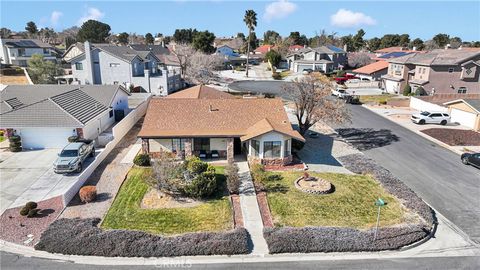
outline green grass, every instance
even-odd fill
[[[289,71],[291,70],[285,70],[281,72],[280,71],[280,75],[282,79],[283,79],[288,76],[289,76],[291,72]]]
[[[172,235],[190,232],[209,231],[221,231],[233,228],[233,220],[230,203],[228,196],[223,196],[223,193],[213,198],[198,206],[189,208],[149,209],[144,209],[140,208],[140,204],[144,196],[150,187],[146,184],[145,180],[150,176],[152,172],[151,168],[132,168],[106,216],[101,227],[108,229],[132,229],[167,235]],[[224,167],[216,167],[218,177],[224,182],[225,178],[223,174]]]
[[[395,96],[396,95],[390,94],[383,94],[381,95],[363,95],[359,96],[360,98],[360,102],[363,103],[372,103],[376,104],[390,100],[391,98]]]
[[[379,183],[369,176],[326,173],[314,173],[310,175],[320,177],[331,182],[335,187],[335,192],[325,195],[315,195],[302,192],[294,186],[294,180],[301,176],[302,172],[280,172],[281,178],[275,181],[270,180],[266,184],[268,195],[268,203],[276,226],[291,226],[295,227],[314,226],[326,226],[351,227],[359,229],[365,229],[375,226],[377,209],[374,205],[375,200],[380,197],[388,204],[381,209],[381,226],[394,225],[405,221],[405,209],[396,199],[382,188]]]
[[[5,138],[4,136],[0,136],[0,142],[2,142],[6,139]]]

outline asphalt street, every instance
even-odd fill
[[[53,270],[62,269],[77,270],[96,269],[100,270],[115,269],[127,270],[146,269],[250,269],[283,269],[287,270],[294,269],[367,269],[371,270],[376,269],[388,270],[421,269],[476,269],[480,263],[480,257],[432,257],[389,259],[346,260],[313,261],[293,262],[244,263],[230,264],[219,264],[191,265],[187,260],[185,261],[172,259],[164,264],[145,266],[113,266],[85,265],[68,262],[57,261],[38,258],[30,258],[2,252],[0,265],[2,270],[28,270],[32,269],[39,270]]]
[[[375,160],[390,171],[416,192],[429,204],[460,228],[476,243],[480,243],[480,170],[470,166],[463,165],[458,155],[420,136],[409,130],[386,119],[360,106],[351,105],[352,122],[342,127],[361,129],[358,134],[349,138],[353,144],[363,149],[365,155]]]

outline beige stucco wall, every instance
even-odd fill
[[[429,66],[423,66],[417,65],[415,68],[415,72],[414,79],[421,80],[425,80],[425,81],[429,80],[430,68]]]
[[[260,141],[259,158],[263,158],[264,146],[264,142],[267,141],[281,141],[281,158],[285,157],[284,156],[285,148],[285,140],[289,140],[288,147],[291,154],[291,138],[290,136],[286,136],[280,133],[272,131],[272,132],[267,133],[260,136],[255,137],[248,141],[248,145],[249,153],[247,154],[252,155],[254,151],[254,150],[251,143],[251,140],[255,140]]]
[[[451,114],[452,109],[456,109],[472,113],[477,114],[475,123],[474,128],[474,130],[479,131],[480,131],[480,114],[474,110],[469,106],[463,102],[459,102],[454,104],[448,105],[448,112]]]

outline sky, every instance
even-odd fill
[[[310,37],[324,28],[327,33],[335,32],[340,36],[354,33],[361,28],[366,32],[365,38],[380,37],[386,34],[409,34],[411,38],[431,39],[436,33],[445,33],[451,36],[458,36],[465,41],[480,41],[480,0],[464,1],[364,1],[297,1],[287,0],[265,1],[234,1],[222,0],[200,1],[179,0],[173,1],[21,1],[0,0],[0,26],[16,31],[23,31],[27,21],[34,21],[38,27],[52,27],[57,31],[76,25],[80,26],[87,19],[95,19],[110,24],[113,33],[124,32],[142,34],[148,33],[170,35],[178,28],[193,28],[212,31],[217,37],[232,36],[239,32],[248,32],[242,18],[246,9],[253,9],[257,14],[258,21],[256,31],[258,37],[262,37],[266,30],[275,30],[284,36],[295,30]]]

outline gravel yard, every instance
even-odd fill
[[[441,128],[432,128],[430,129],[420,131],[451,146],[480,146],[480,133],[470,130],[457,130]]]

